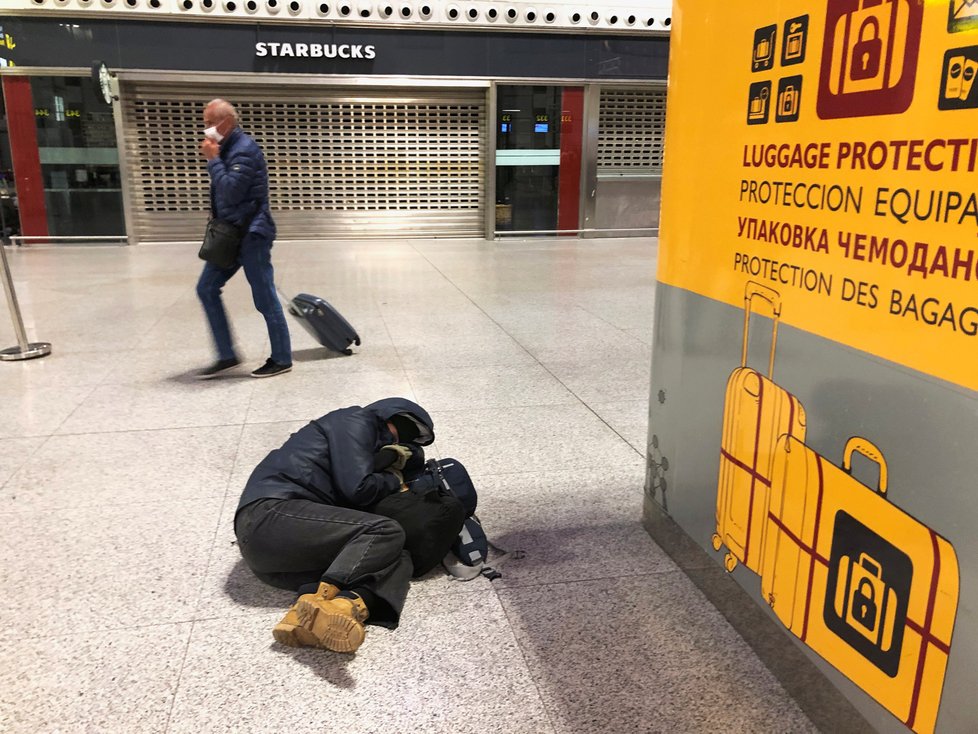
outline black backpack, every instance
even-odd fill
[[[521,551],[510,553],[502,550],[489,541],[476,512],[478,499],[476,489],[464,465],[456,459],[428,460],[422,473],[408,485],[427,488],[435,486],[457,498],[465,508],[466,514],[463,525],[442,560],[443,566],[450,575],[459,580],[471,580],[481,575],[491,580],[501,577],[498,567],[511,557],[518,558],[524,557]],[[490,549],[497,554],[491,566],[488,562]]]
[[[462,502],[447,490],[435,482],[425,480],[428,470],[426,465],[425,471],[407,483],[408,489],[389,495],[366,509],[368,512],[393,519],[403,528],[406,537],[404,547],[411,557],[414,577],[422,576],[439,564],[457,538],[466,518],[467,512]]]

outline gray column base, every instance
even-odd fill
[[[645,494],[643,508],[643,525],[652,537],[680,567],[745,640],[819,730],[833,734],[863,734],[874,729],[791,639],[777,622],[761,609],[742,587],[712,558],[649,496]]]

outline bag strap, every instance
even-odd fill
[[[431,471],[437,483],[442,484],[440,485],[455,497],[455,494],[444,475],[442,468],[438,460],[430,459],[426,463],[426,468]]]
[[[518,551],[506,552],[501,556],[494,559],[492,565],[484,564],[480,572],[481,575],[487,578],[491,581],[502,577],[502,573],[497,569],[511,559],[519,560],[525,558],[525,551],[517,550]],[[502,551],[494,544],[489,542],[490,549],[498,552]]]
[[[261,200],[254,200],[255,206],[256,204],[254,211],[242,221],[241,225],[236,225],[228,220],[223,220],[240,229],[242,238],[246,235],[251,224],[263,210],[262,204]],[[217,218],[213,204],[212,203],[211,214],[208,220],[209,222]]]
[[[245,219],[240,226],[243,237],[247,235],[250,226],[262,210],[262,200],[255,200],[255,209],[250,216]]]
[[[431,460],[425,461],[425,471],[409,483],[409,487],[412,492],[419,495],[425,496],[437,491],[443,494],[447,494],[453,497],[457,497],[445,477],[437,460]],[[426,474],[430,474],[434,481],[422,490],[415,489],[420,479],[424,478]]]
[[[491,565],[487,562],[482,565],[481,575],[492,581],[503,576],[497,569],[510,560],[520,560],[526,557],[526,553],[522,550],[506,551],[491,541],[486,534],[487,545],[490,551],[500,554],[497,558],[494,558]],[[483,524],[476,514],[472,517],[484,528]]]
[[[425,470],[408,484],[409,490],[414,494],[422,496],[426,496],[434,492],[439,491],[444,488],[447,493],[454,497],[455,496],[444,477],[436,460],[430,460],[425,462]],[[429,486],[425,483],[424,489],[418,489],[419,484],[419,480],[423,479],[428,473],[433,474],[434,482]]]

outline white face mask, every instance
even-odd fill
[[[225,137],[219,133],[216,126],[205,128],[204,133],[205,137],[209,138],[215,142],[220,143]]]

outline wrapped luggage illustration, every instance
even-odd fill
[[[885,459],[879,449],[863,437],[852,437],[846,444],[841,469],[791,435],[783,435],[778,442],[773,463],[768,516],[760,567],[762,594],[784,626],[917,733],[934,731],[942,691],[959,596],[959,574],[956,553],[948,541],[886,499],[888,477]],[[858,452],[879,466],[879,485],[875,491],[851,476],[852,456]]]
[[[759,568],[768,507],[767,496],[770,486],[770,469],[776,444],[781,435],[787,434],[804,441],[806,433],[806,414],[799,400],[773,381],[774,359],[781,308],[781,297],[776,291],[754,282],[748,282],[745,290],[744,333],[741,364],[728,378],[725,398],[716,512],[716,533],[711,537],[714,550],[727,546],[724,564],[727,571],[732,571],[739,561],[756,573]],[[773,327],[767,377],[747,365],[750,319],[755,300],[765,301],[772,310]]]
[[[941,698],[958,603],[960,579],[956,554],[950,542],[888,500],[888,468],[881,450],[862,436],[848,439],[840,467],[806,445],[807,417],[800,400],[772,380],[781,302],[778,292],[750,281],[745,290],[744,337],[741,364],[728,378],[725,395],[713,549],[728,548],[723,563],[729,573],[740,563],[760,576],[762,596],[786,628],[914,731],[934,732]],[[773,326],[767,376],[747,366],[750,316],[758,299],[771,307]],[[852,477],[852,459],[857,453],[879,468],[879,484],[875,490]]]

